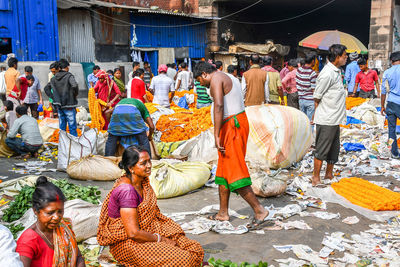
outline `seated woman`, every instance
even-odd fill
[[[78,248],[74,233],[73,233],[70,223],[63,219],[65,197],[61,190],[52,183],[48,181],[46,177],[40,176],[36,183],[36,188],[33,194],[32,200],[32,204],[34,212],[37,217],[37,221],[31,227],[24,231],[18,240],[16,250],[19,254],[24,267],[30,267],[74,266],[81,267],[85,267],[85,262]]]
[[[161,213],[157,205],[156,196],[148,180],[151,173],[151,160],[146,150],[140,147],[130,146],[124,152],[119,166],[126,171],[126,175],[118,179],[103,204],[97,234],[98,243],[103,246],[110,246],[110,252],[119,263],[127,267],[134,266],[201,266],[204,254],[202,247],[198,242],[188,239],[179,225]]]

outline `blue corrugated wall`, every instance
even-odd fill
[[[202,20],[192,20],[187,18],[164,15],[160,14],[156,15],[151,14],[141,15],[131,13],[131,23],[137,26],[136,27],[136,33],[138,41],[135,47],[189,47],[189,57],[194,58],[201,58],[205,57],[205,50],[207,42],[206,32],[206,28],[205,24],[195,25],[182,27],[164,28],[159,27],[154,28],[139,26],[135,24],[144,25],[150,25],[155,26],[166,25],[175,26],[173,25],[193,24]],[[133,26],[131,26],[131,37],[133,32]]]
[[[12,38],[12,50],[20,61],[52,61],[58,59],[58,37],[57,14],[57,0],[0,0],[0,38]]]

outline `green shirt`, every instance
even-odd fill
[[[143,119],[150,117],[150,115],[145,105],[139,100],[132,98],[125,98],[120,101],[119,100],[118,106],[119,104],[123,104],[134,105],[139,110]]]
[[[200,103],[205,104],[212,103],[212,101],[210,97],[207,92],[207,88],[203,86],[200,85],[200,82],[196,81],[195,81],[194,85],[195,85],[198,98],[197,97],[197,102]]]

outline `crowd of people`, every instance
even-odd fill
[[[155,194],[149,183],[152,165],[150,144],[155,126],[145,105],[149,101],[147,91],[154,96],[153,102],[166,107],[170,107],[175,91],[194,90],[197,94],[197,108],[212,106],[215,145],[218,151],[218,160],[215,182],[219,187],[219,211],[208,218],[214,220],[229,221],[229,200],[231,192],[238,193],[254,210],[254,217],[248,225],[248,229],[257,229],[267,222],[269,213],[260,203],[252,190],[250,174],[245,160],[249,127],[245,107],[265,104],[285,105],[285,95],[288,105],[305,113],[315,129],[314,166],[312,185],[317,187],[321,182],[320,173],[323,161],[328,162],[324,179],[333,179],[334,164],[339,160],[340,142],[340,126],[346,119],[346,96],[368,98],[381,97],[381,112],[387,115],[393,158],[400,158],[396,140],[396,120],[400,118],[400,52],[393,52],[390,57],[393,66],[384,72],[381,85],[376,71],[369,69],[365,59],[352,52],[344,77],[342,69],[347,64],[348,56],[345,45],[335,44],[329,48],[327,59],[322,70],[318,72],[315,67],[316,55],[312,53],[306,55],[304,59],[290,59],[285,67],[279,73],[273,66],[273,58],[252,54],[249,60],[250,68],[239,77],[237,68],[231,64],[224,73],[222,62],[202,61],[196,64],[192,74],[186,63],[181,63],[177,71],[175,64],[159,65],[157,77],[152,74],[149,64],[145,62],[143,70],[135,61],[127,85],[123,82],[121,69],[106,72],[98,66],[93,67],[93,72],[87,78],[88,85],[96,92],[96,97],[104,102],[103,116],[107,123],[105,127],[109,134],[106,144],[106,156],[115,155],[118,142],[125,148],[119,165],[126,173],[118,179],[103,203],[97,234],[98,244],[110,247],[110,252],[119,263],[128,266],[200,266],[205,252],[198,242],[188,239],[179,225],[162,214],[158,208]],[[16,249],[23,266],[85,266],[69,222],[63,216],[64,194],[44,177],[39,177],[33,197],[32,205],[38,220],[18,238]],[[18,154],[36,156],[43,142],[36,119],[39,105],[43,105],[40,84],[31,67],[26,67],[23,77],[17,70],[17,59],[10,59],[5,78],[7,86],[7,98],[0,114],[7,123],[7,145]],[[43,89],[50,99],[54,112],[59,118],[61,130],[69,130],[70,134],[77,136],[76,113],[78,86],[74,77],[69,71],[69,62],[63,59],[50,65],[49,83]]]

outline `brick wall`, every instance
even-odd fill
[[[199,14],[199,0],[143,0],[101,0],[105,2],[109,2],[122,5],[142,7],[148,8],[152,6],[157,6],[164,10],[178,10],[182,12],[188,13],[192,13]]]

